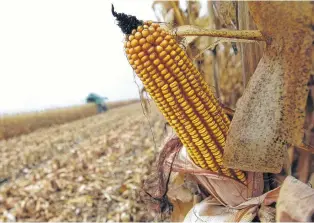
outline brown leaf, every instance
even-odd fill
[[[225,148],[224,163],[227,167],[257,172],[266,172],[277,173],[281,171],[284,161],[284,154],[286,152],[288,144],[300,145],[303,137],[303,130],[305,107],[308,89],[306,85],[309,78],[311,67],[311,47],[312,43],[311,28],[311,18],[313,10],[313,5],[309,2],[249,2],[251,14],[258,28],[266,39],[267,45],[264,54],[243,95],[238,101],[236,111],[231,124]]]

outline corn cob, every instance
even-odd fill
[[[169,123],[174,129],[182,142],[186,146],[189,155],[192,159],[194,163],[204,169],[207,169],[219,174],[234,178],[244,183],[246,182],[246,178],[245,173],[239,170],[234,170],[223,167],[223,150],[230,122],[227,116],[222,110],[212,91],[203,79],[202,76],[176,41],[173,35],[167,32],[157,24],[149,22],[139,22],[138,26],[134,29],[126,36],[125,49],[128,60],[137,75],[143,83],[146,90],[153,99]]]

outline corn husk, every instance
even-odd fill
[[[306,85],[310,77],[311,63],[311,47],[312,43],[311,28],[311,18],[313,10],[313,5],[309,2],[250,2],[249,5],[251,14],[258,28],[266,39],[267,45],[264,54],[243,95],[237,103],[236,111],[231,124],[225,148],[224,163],[226,167],[258,172],[267,172],[276,173],[280,172],[284,164],[285,154],[289,144],[298,145],[302,143],[306,99],[308,90]]]
[[[193,175],[198,183],[211,195],[201,202],[194,204],[193,208],[187,213],[184,219],[185,222],[195,222],[199,219],[206,221],[217,221],[221,222],[238,221],[251,221],[258,213],[259,207],[261,204],[268,205],[276,201],[279,188],[263,193],[264,182],[262,173],[247,172],[248,184],[245,185],[231,178],[220,176],[210,171],[202,169],[194,164],[187,154],[185,146],[183,147],[176,157],[172,165],[172,170],[174,173],[187,174]],[[185,200],[183,198],[188,199],[188,192],[184,192],[185,196],[180,199],[182,208],[185,205],[190,206],[191,199]],[[180,210],[175,211],[177,219],[182,220],[182,216],[187,212],[181,209],[181,213],[179,213]],[[173,199],[178,195],[179,191],[177,190],[175,194],[172,190],[168,195]],[[172,162],[172,158],[170,158],[166,163],[170,166]],[[175,187],[173,182],[171,187]]]
[[[276,221],[279,222],[297,221],[300,222],[313,222],[314,204],[314,189],[309,186],[309,185],[302,182],[291,176],[288,176],[284,181],[281,187],[276,207]]]

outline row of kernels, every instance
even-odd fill
[[[183,88],[187,90],[189,89],[188,95],[192,96],[194,93],[193,89],[192,91],[191,88],[186,89],[186,87],[190,85],[190,83],[188,83],[186,79],[188,78],[182,78],[182,80],[181,84],[183,84]],[[173,59],[177,60],[180,58],[177,56]],[[195,85],[197,83],[195,79],[194,80],[193,84]],[[183,51],[179,52],[182,54],[180,55],[185,55]],[[182,65],[183,62],[183,60],[181,60],[182,62],[182,63],[178,65]],[[196,89],[199,91],[200,91],[200,88]],[[174,52],[172,55],[173,56],[175,56]],[[193,69],[192,71],[194,71]],[[203,111],[204,113],[204,110]]]
[[[198,127],[200,122],[201,121],[197,120],[195,115],[191,115],[191,118],[194,123],[195,122],[196,124],[197,128]],[[183,64],[183,60],[179,60],[179,56],[174,59],[179,61],[178,63],[182,68]],[[197,155],[198,159],[202,165],[203,166],[204,165],[204,161],[203,161],[201,156]],[[171,94],[169,94],[169,90],[167,93],[166,91],[165,97],[166,99],[171,98]],[[167,74],[165,69],[161,66],[157,68],[162,71],[165,74]],[[175,68],[175,73],[179,73],[181,71],[180,70],[173,66],[172,68]],[[160,81],[162,83],[158,86],[165,86],[165,83],[160,80],[162,79],[160,79],[156,82]],[[160,64],[160,60],[158,60],[154,61],[155,66],[156,65]],[[204,146],[204,144],[202,141],[198,144],[200,148]],[[189,89],[188,88],[189,91],[187,93],[191,95],[195,93]],[[145,62],[148,61],[146,56],[145,58],[141,60],[141,62]],[[138,60],[136,63],[135,61],[135,66],[139,66],[140,64]],[[152,86],[153,84],[152,82],[148,82],[149,86]],[[181,80],[185,80],[184,79],[181,74],[180,78]],[[179,95],[179,91],[177,89],[176,94],[177,95]],[[176,48],[176,52],[180,52],[178,48]],[[148,63],[144,65],[146,66],[144,67],[148,67],[149,63]],[[201,107],[200,109],[196,109],[199,111],[203,111]],[[195,134],[197,135],[195,131],[194,132],[193,130],[192,135]],[[164,90],[168,89],[168,86],[165,87]],[[191,112],[191,110],[189,110],[188,114],[192,113]],[[140,35],[136,35],[138,39],[140,36]],[[165,52],[160,49],[159,52]],[[195,81],[193,82],[194,86],[196,84]],[[136,59],[135,55],[134,57],[133,55],[133,59]],[[163,99],[161,98],[157,99],[159,100],[159,101]],[[171,58],[167,58],[166,61],[167,61]],[[137,46],[135,43],[134,46]],[[161,39],[158,41],[162,41]],[[142,41],[143,43],[146,41]],[[192,119],[196,119],[196,121],[194,120]],[[138,48],[137,50],[134,51],[138,51]],[[170,76],[171,78],[171,75],[167,75]],[[164,54],[161,55],[164,56]]]

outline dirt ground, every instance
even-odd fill
[[[164,119],[154,106],[151,106],[151,111],[148,117],[144,115],[141,104],[137,103],[114,109],[105,113],[58,126],[40,130],[4,141],[0,141],[0,221],[151,221],[154,217],[152,213],[148,212],[139,199],[138,193],[141,189],[141,181],[147,176],[151,169],[152,163],[158,152],[163,135]]]

